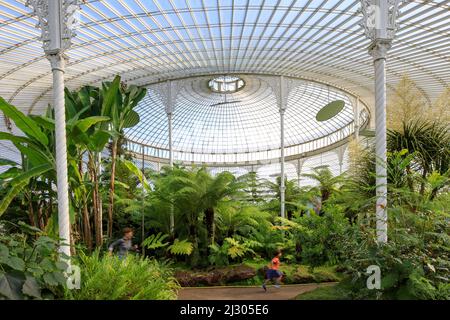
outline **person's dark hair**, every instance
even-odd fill
[[[123,235],[127,234],[134,231],[132,230],[134,229],[127,227],[125,228],[124,228],[122,232],[123,232]]]
[[[281,249],[277,249],[274,254],[274,256],[277,256],[282,253],[282,250]]]

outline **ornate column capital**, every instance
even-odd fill
[[[369,48],[369,54],[373,57],[374,61],[376,61],[380,59],[386,59],[387,57],[388,50],[392,47],[392,41],[388,39],[378,39],[374,41],[373,41]]]
[[[55,70],[60,71],[64,73],[65,71],[65,65],[67,62],[68,61],[68,57],[62,53],[60,52],[52,54],[47,54],[46,56],[47,58],[50,62],[52,70],[53,71]]]
[[[185,80],[179,80],[175,81],[168,81],[156,84],[153,88],[157,94],[162,100],[165,110],[168,115],[172,115],[174,113],[178,96],[179,94],[185,86]]]
[[[43,43],[44,52],[48,55],[66,51],[71,45],[71,40],[76,34],[76,30],[79,23],[79,9],[81,4],[81,0],[27,0],[26,6],[33,8],[33,13],[37,16],[38,20],[37,28],[41,30],[41,40]]]
[[[293,88],[297,85],[295,80],[291,78],[286,78],[283,76],[278,77],[267,77],[266,81],[272,89],[277,101],[277,105],[281,113],[285,114],[284,113],[288,106],[288,99],[289,95]]]

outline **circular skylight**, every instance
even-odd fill
[[[209,81],[209,87],[213,92],[224,93],[233,93],[237,92],[242,89],[245,85],[245,84],[244,80],[238,77],[232,76],[222,76],[213,79]]]

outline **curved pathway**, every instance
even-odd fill
[[[317,288],[323,286],[335,285],[335,283],[329,283],[325,284],[311,284],[289,285],[285,285],[278,289],[272,286],[268,286],[268,289],[266,293],[261,287],[212,287],[190,288],[182,288],[179,292],[178,299],[181,300],[288,300],[293,299],[300,294],[312,291]]]

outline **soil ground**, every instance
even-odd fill
[[[260,287],[213,287],[191,288],[182,288],[179,292],[178,299],[181,300],[289,300],[293,299],[300,294],[314,290],[319,287],[333,285],[336,283],[328,283],[326,284],[312,284],[290,285],[285,285],[278,289],[269,284],[266,292]]]

